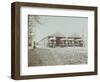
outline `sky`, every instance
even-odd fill
[[[35,26],[37,27],[33,28],[36,30],[35,35],[35,41],[37,41],[37,42],[49,35],[53,34],[54,33],[59,32],[66,36],[66,37],[70,36],[74,34],[76,34],[80,36],[87,37],[88,33],[88,18],[86,17],[75,17],[61,16],[38,16],[41,18],[39,20],[41,24],[36,24]]]

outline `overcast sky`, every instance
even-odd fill
[[[39,16],[40,18],[40,22],[43,24],[38,24],[36,25],[36,29],[35,40],[38,41],[49,35],[50,35],[56,32],[59,32],[65,35],[65,36],[69,36],[75,34],[77,34],[81,36],[87,37],[88,31],[88,18],[86,17],[74,17],[60,16]]]

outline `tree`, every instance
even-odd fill
[[[28,46],[30,47],[34,47],[35,49],[35,45],[34,42],[35,44],[34,40],[36,29],[36,25],[41,24],[40,19],[40,17],[36,15],[28,15]]]

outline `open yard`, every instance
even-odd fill
[[[87,49],[82,47],[67,47],[65,48],[41,48],[29,49],[28,52],[28,65],[31,66],[46,66],[51,65],[49,66],[54,65],[69,65],[82,64],[86,64],[87,62],[88,56]]]

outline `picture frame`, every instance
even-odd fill
[[[16,80],[29,79],[46,78],[63,77],[76,76],[93,75],[97,75],[97,44],[97,18],[97,7],[87,6],[68,5],[56,4],[33,3],[24,2],[15,2],[11,4],[11,78]],[[64,61],[66,62],[63,64],[62,62],[64,57],[62,56],[59,56],[62,57],[61,61],[59,61],[59,63],[56,63],[55,64],[56,60],[58,61],[59,57],[56,57],[57,59],[53,59],[51,56],[53,56],[50,52],[49,56],[51,57],[45,56],[48,58],[46,59],[43,55],[41,56],[40,54],[39,52],[40,58],[44,57],[45,63],[39,64],[44,61],[41,60],[40,63],[38,63],[36,61],[36,58],[39,59],[39,58],[35,57],[35,58],[31,60],[31,58],[34,56],[29,56],[29,54],[33,54],[37,52],[34,51],[39,48],[36,46],[41,44],[37,43],[36,42],[36,41],[32,39],[32,44],[31,50],[33,49],[33,51],[28,50],[30,49],[29,44],[29,36],[30,30],[29,32],[29,27],[31,27],[34,22],[33,23],[33,19],[37,20],[38,24],[39,23],[41,24],[36,26],[40,26],[43,30],[41,33],[41,29],[39,32],[37,32],[38,39],[41,39],[39,38],[46,35],[44,34],[43,36],[42,34],[48,32],[54,37],[56,36],[56,40],[50,40],[51,42],[53,41],[52,46],[50,42],[49,48],[46,47],[45,49],[51,49],[53,50],[52,53],[56,51],[64,52],[60,50],[63,50],[64,48],[66,52],[66,49],[70,49],[69,50],[68,53],[72,54],[76,53],[75,51],[84,55],[83,53],[86,53],[87,53],[85,60],[84,59],[82,55],[80,56],[78,55],[76,59],[73,59],[74,56],[69,56],[69,58],[68,58],[65,56],[66,59]],[[85,52],[84,51],[82,46],[82,50],[80,50],[80,48],[83,44],[82,45],[80,40],[79,42],[79,46],[76,41],[76,40],[68,45],[67,45],[65,49],[65,46],[64,44],[60,42],[61,40],[66,41],[72,42],[71,41],[68,40],[73,38],[72,37],[66,40],[66,39],[61,37],[62,36],[64,36],[60,33],[52,33],[52,32],[55,28],[55,31],[53,32],[60,31],[63,29],[62,32],[63,33],[67,34],[69,37],[68,33],[78,33],[81,35],[82,32],[84,36],[87,36],[87,47],[85,47],[86,52],[85,50]],[[43,27],[44,29],[46,26],[47,25],[48,30],[44,31]],[[79,30],[78,31],[79,26],[84,26]],[[46,50],[46,53],[44,53],[46,56],[49,50]],[[50,61],[54,62],[46,63],[50,60],[48,59],[51,58]],[[28,62],[32,61],[33,62],[32,65]],[[68,29],[70,28],[72,29],[68,31],[65,29]],[[72,60],[76,60],[74,61],[78,63],[74,63]],[[47,36],[51,39],[52,39],[51,36]],[[70,63],[65,63],[67,62],[66,61],[70,61]],[[43,24],[42,25],[40,21],[42,21]],[[42,49],[44,49],[44,46],[42,46]],[[62,20],[63,21],[58,21],[58,20]],[[72,47],[69,48],[69,46],[72,46]],[[59,36],[60,38],[58,38],[58,34]],[[70,53],[70,51],[74,51],[72,52]],[[72,59],[70,60],[69,60],[66,60],[68,59]],[[33,63],[35,62],[37,63],[35,64]],[[74,25],[74,26],[72,26],[70,25]],[[74,27],[75,25],[77,26],[75,27]],[[39,36],[38,33],[39,33],[40,33]],[[79,51],[81,51],[83,52],[79,52]],[[62,55],[61,52],[60,55]],[[78,61],[78,62],[76,61],[77,59]],[[83,62],[81,61],[82,59],[83,61]],[[74,21],[79,21],[77,22]],[[60,23],[63,22],[62,24]],[[68,28],[66,27],[69,26]],[[74,29],[76,28],[77,30]],[[38,47],[41,48],[40,46]],[[56,26],[57,24],[57,28]],[[63,54],[66,55],[67,53],[66,54]]]

